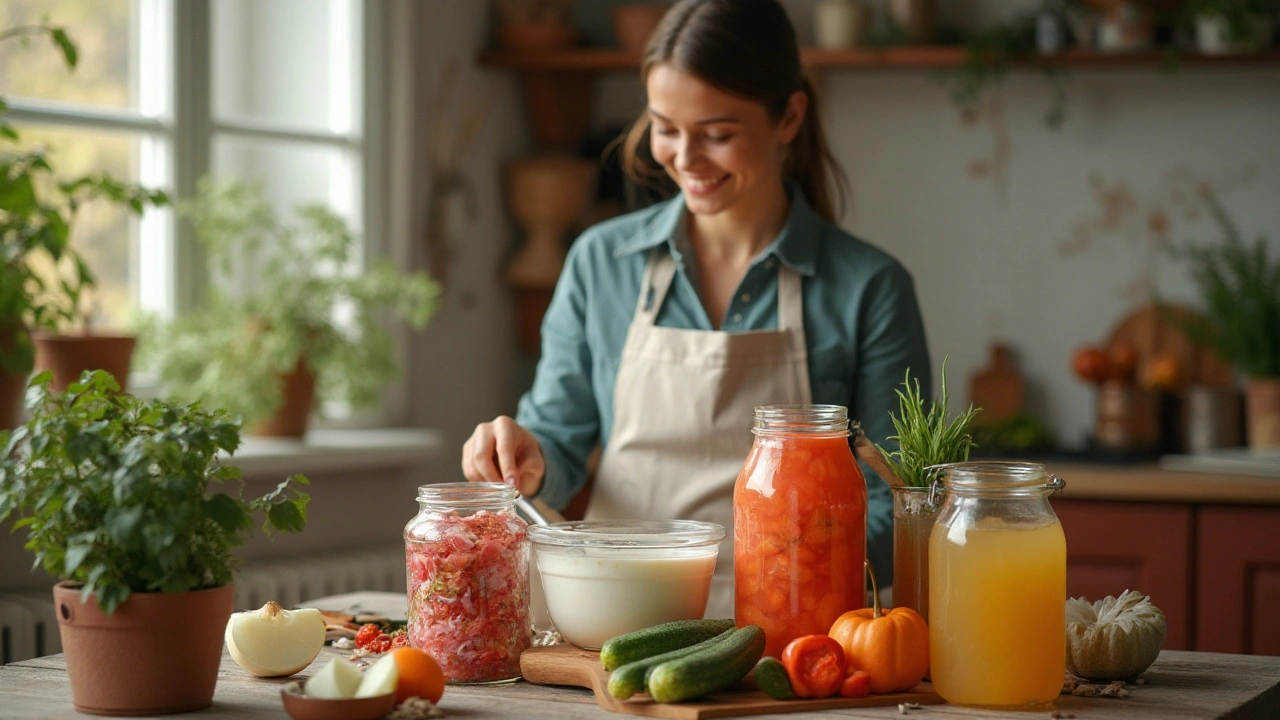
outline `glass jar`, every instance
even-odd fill
[[[931,489],[927,486],[914,486],[890,484],[893,500],[894,542],[893,606],[911,608],[927,620],[929,616],[929,586],[928,557],[930,537],[940,508],[931,498]]]
[[[791,639],[808,634],[826,634],[835,620],[846,611],[866,606],[863,564],[866,553],[867,489],[849,444],[849,423],[846,407],[830,405],[779,405],[757,407],[754,416],[754,443],[736,482],[734,494],[735,616],[738,626],[758,625],[766,631],[766,654],[778,658]]]
[[[1047,707],[1060,694],[1065,674],[1066,544],[1063,530],[1047,498],[1065,485],[1060,478],[1047,476],[1043,465],[1021,462],[982,461],[939,465],[933,488],[947,490],[929,545],[929,590],[931,677],[935,689],[949,704],[1004,709],[1037,709]]]
[[[420,487],[417,499],[421,510],[404,528],[407,564],[408,634],[411,645],[429,653],[439,662],[448,683],[490,683],[519,679],[519,654],[531,644],[529,577],[530,549],[525,522],[516,515],[514,505],[519,493],[512,487],[494,483],[447,483]]]

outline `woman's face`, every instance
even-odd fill
[[[693,75],[664,63],[654,66],[647,78],[648,110],[651,121],[651,153],[684,192],[687,207],[692,213],[712,215],[736,207],[749,207],[780,186],[785,145],[793,140],[802,122],[808,98],[803,92],[794,92],[782,119],[774,121],[761,103],[728,94]]]

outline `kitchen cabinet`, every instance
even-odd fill
[[[1200,509],[1197,520],[1198,556],[1199,569],[1196,590],[1196,646],[1199,650],[1217,652],[1280,655],[1280,616],[1276,611],[1280,606],[1280,509],[1245,507],[1210,507]]]
[[[1184,504],[1122,503],[1062,500],[1053,503],[1066,535],[1068,551],[1067,586],[1068,597],[1082,597],[1095,600],[1130,589],[1143,592],[1165,613],[1168,633],[1164,649],[1191,649],[1191,624],[1194,517],[1191,505]]]
[[[1280,607],[1280,479],[1166,471],[1152,466],[1100,466],[1047,464],[1050,471],[1066,479],[1066,490],[1052,501],[1066,534],[1068,551],[1068,596],[1097,600],[1130,589],[1143,592],[1165,613],[1169,632],[1164,648],[1280,656],[1280,618],[1273,609]]]

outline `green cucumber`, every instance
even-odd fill
[[[629,663],[656,655],[691,646],[712,638],[736,626],[732,619],[719,620],[686,620],[670,622],[611,638],[604,643],[599,653],[605,670],[613,670]]]
[[[691,646],[671,651],[628,663],[611,671],[608,683],[608,689],[613,698],[626,699],[637,693],[645,690],[646,679],[653,669],[664,662],[676,659],[708,648],[730,637],[735,630],[729,629],[713,638]]]
[[[787,700],[795,697],[786,669],[778,659],[773,657],[764,657],[754,667],[754,678],[758,687],[767,695],[774,700]]]
[[[762,656],[765,648],[765,633],[759,626],[749,625],[734,631],[730,637],[710,647],[674,660],[665,662],[655,667],[648,678],[648,692],[656,702],[677,702],[726,689],[745,676]]]

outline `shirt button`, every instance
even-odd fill
[[[773,258],[769,258],[764,263],[765,267],[769,269],[773,269],[776,264],[776,260]]]
[[[745,303],[749,303],[751,299],[751,295],[748,293],[743,293],[740,298],[741,302],[745,304]]]
[[[743,319],[743,313],[735,313],[731,318],[734,323],[741,323]]]

